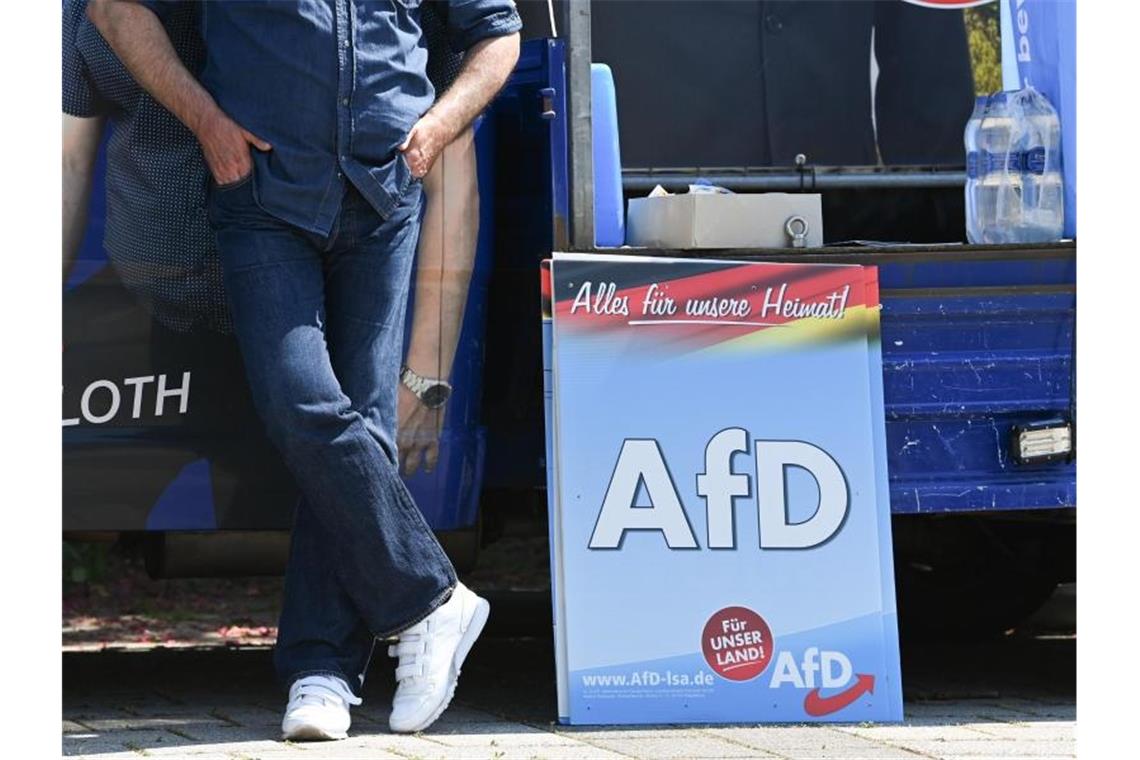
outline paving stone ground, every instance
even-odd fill
[[[145,757],[196,760],[313,759],[460,758],[499,760],[622,758],[783,758],[787,760],[945,758],[950,760],[1075,758],[1075,638],[1021,636],[984,644],[903,645],[906,722],[896,725],[644,727],[630,728],[556,726],[550,638],[485,638],[472,650],[454,704],[438,723],[422,734],[396,737],[386,730],[387,705],[391,695],[392,667],[378,652],[369,674],[364,705],[356,709],[350,738],[344,742],[295,744],[277,740],[283,697],[273,684],[270,653],[266,648],[84,652],[64,654],[63,753],[68,756],[113,760]]]

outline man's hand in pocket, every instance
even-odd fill
[[[428,112],[412,128],[399,148],[404,155],[413,176],[421,179],[427,175],[443,150],[454,138],[441,121]]]
[[[195,131],[196,136],[201,146],[206,163],[215,181],[221,185],[234,183],[247,176],[252,170],[250,146],[264,152],[273,149],[269,143],[246,130],[219,109],[203,120]]]

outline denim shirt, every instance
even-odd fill
[[[513,0],[216,0],[202,3],[202,28],[208,56],[200,80],[219,105],[237,123],[274,146],[270,152],[253,151],[255,199],[267,212],[293,225],[326,236],[338,214],[346,181],[351,181],[381,216],[387,217],[414,180],[402,154],[397,149],[413,125],[434,103],[434,91],[426,73],[428,55],[420,24],[421,2],[445,2],[450,40],[454,49],[463,50],[486,38],[514,33],[522,27]],[[147,5],[160,14],[173,0],[147,0]]]

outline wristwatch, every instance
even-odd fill
[[[453,391],[451,385],[442,379],[422,377],[404,364],[401,369],[400,381],[429,409],[437,409],[445,405]]]

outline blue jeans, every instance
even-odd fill
[[[350,184],[330,236],[324,237],[292,226],[266,213],[257,203],[253,179],[212,189],[208,211],[217,239],[234,324],[254,402],[270,436],[296,480],[302,495],[297,505],[274,663],[283,686],[306,674],[335,674],[359,694],[375,639],[390,636],[422,620],[449,597],[456,582],[455,571],[399,477],[396,444],[397,391],[408,289],[424,197],[419,183],[413,183],[389,216],[383,219]]]

